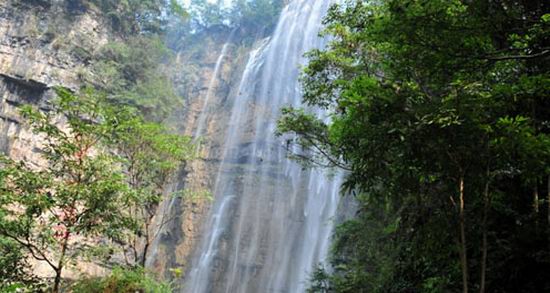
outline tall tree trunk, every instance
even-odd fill
[[[467,252],[466,244],[465,225],[465,211],[464,188],[464,177],[465,176],[461,175],[459,181],[459,192],[460,190],[459,199],[459,211],[460,233],[460,257],[462,270],[463,288],[463,293],[468,293],[468,275]]]
[[[537,180],[534,185],[533,190],[533,213],[535,224],[535,230],[538,235],[539,227],[539,197],[538,184],[538,180]]]
[[[480,293],[484,293],[486,289],[486,278],[487,258],[488,246],[487,242],[488,226],[487,222],[490,205],[489,188],[489,178],[487,178],[487,182],[485,183],[484,194],[484,203],[482,223],[482,251],[481,264],[480,287]]]
[[[548,232],[547,230],[548,239],[548,243],[549,249],[550,251],[550,175],[548,175],[547,178],[547,226]]]

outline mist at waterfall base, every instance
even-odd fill
[[[284,139],[275,136],[276,124],[283,106],[301,106],[301,93],[299,79],[300,67],[308,61],[302,56],[309,50],[322,47],[326,41],[318,37],[322,19],[333,0],[293,0],[282,10],[275,32],[270,38],[260,41],[250,53],[237,90],[233,92],[230,118],[225,130],[225,139],[213,190],[214,202],[202,232],[202,238],[195,250],[182,287],[183,292],[305,292],[307,281],[314,268],[326,258],[338,202],[342,176],[337,174],[328,178],[322,170],[306,169],[288,158]],[[216,70],[211,80],[201,115],[207,115],[208,102],[212,94],[210,89],[216,85],[217,72],[227,53],[227,42],[216,63]],[[202,135],[208,121],[207,117],[200,117],[195,134]]]

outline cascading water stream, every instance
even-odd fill
[[[225,58],[227,54],[228,48],[234,36],[235,30],[233,30],[230,34],[227,40],[223,46],[215,64],[214,70],[212,75],[208,84],[207,92],[206,92],[201,110],[196,124],[195,131],[193,136],[195,140],[201,137],[204,133],[208,116],[208,109],[209,103],[213,94],[215,94],[219,80],[218,79],[219,73],[222,67]]]
[[[200,255],[197,263],[193,265],[193,269],[192,273],[193,277],[189,278],[188,285],[190,292],[205,292],[208,284],[203,281],[208,279],[208,274],[210,274],[210,268],[217,249],[214,245],[217,245],[223,229],[222,225],[226,222],[226,213],[228,201],[234,199],[236,195],[226,194],[217,201],[212,209],[214,211],[209,220],[208,225],[208,237],[204,237],[202,246],[200,251]],[[247,89],[242,86],[247,84],[248,80],[253,77],[257,70],[259,64],[257,61],[259,60],[258,55],[262,47],[250,52],[250,57],[247,65],[243,73],[242,79],[238,89],[241,94],[245,93]],[[238,111],[246,109],[244,104],[237,104],[237,100],[230,119],[230,125],[238,125],[241,117],[243,117],[243,111]],[[235,127],[229,127],[227,135],[228,139],[225,144],[231,144],[236,143],[232,140],[237,137],[236,133],[238,129]],[[214,194],[218,195],[218,188],[221,184],[220,179],[222,178],[221,174],[222,168],[220,167],[216,179]],[[225,148],[223,153],[223,157],[227,157],[229,149]]]
[[[265,40],[251,52],[232,105],[232,110],[214,190],[215,202],[205,227],[204,234],[185,281],[184,292],[303,292],[309,275],[317,264],[323,260],[327,253],[332,227],[332,219],[336,213],[341,176],[328,177],[318,170],[304,170],[301,166],[287,158],[283,140],[275,135],[276,123],[282,107],[286,105],[300,106],[302,97],[298,80],[300,65],[306,63],[303,54],[312,49],[322,47],[325,41],[317,36],[323,17],[333,0],[294,0],[283,10],[272,38]]]
[[[197,142],[204,133],[206,127],[209,114],[208,108],[211,97],[215,94],[218,86],[220,73],[224,60],[227,55],[229,47],[237,30],[233,30],[222,47],[221,51],[217,58],[212,75],[209,80],[207,90],[203,102],[195,127],[193,135],[193,142]],[[154,224],[155,229],[158,230],[158,234],[165,232],[165,224],[172,221],[169,215],[174,204],[178,200],[177,196],[170,199],[164,200],[159,207],[157,214],[158,215]],[[160,237],[153,237],[153,242],[148,253],[152,256],[146,259],[146,267],[151,267],[153,263],[157,258],[158,249],[160,240]]]

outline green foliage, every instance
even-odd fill
[[[170,11],[175,15],[181,18],[182,19],[188,19],[189,17],[189,13],[179,4],[177,0],[170,0]]]
[[[45,113],[28,106],[23,107],[22,113],[35,133],[45,138],[40,151],[46,167],[42,169],[38,169],[23,161],[15,161],[2,156],[0,175],[0,235],[16,242],[36,259],[47,263],[57,273],[53,291],[59,290],[60,278],[63,269],[83,251],[87,249],[85,241],[75,241],[75,238],[87,239],[100,235],[114,236],[122,232],[128,225],[128,219],[118,212],[125,206],[130,193],[116,158],[107,151],[105,144],[116,130],[119,124],[116,110],[108,106],[105,99],[88,91],[77,97],[64,88],[56,88],[58,98],[52,103],[50,112]]]
[[[185,162],[195,157],[196,149],[190,138],[174,134],[160,124],[145,121],[133,107],[115,106],[102,94],[86,89],[78,96],[63,88],[56,88],[58,98],[52,101],[50,111],[44,112],[29,106],[24,106],[21,111],[35,133],[44,138],[39,150],[43,160],[40,167],[32,166],[28,162],[16,161],[6,157],[1,157],[0,185],[0,249],[11,249],[0,260],[12,275],[3,275],[2,284],[19,282],[26,268],[24,255],[46,262],[56,274],[53,291],[57,292],[60,288],[61,274],[64,268],[81,259],[108,259],[113,248],[91,247],[92,240],[111,238],[124,246],[132,246],[135,258],[129,265],[144,264],[148,247],[158,234],[163,222],[153,227],[152,218],[168,184],[172,182]]]
[[[117,0],[84,0],[98,7],[109,19],[114,30],[119,32],[123,35],[134,35],[140,33],[151,33],[155,34],[163,31],[171,15],[182,18],[187,18],[187,12],[177,1],[171,0],[168,3],[162,0],[125,0],[121,1]]]
[[[145,265],[149,245],[155,240],[163,226],[171,220],[166,214],[159,214],[159,223],[153,223],[153,217],[159,204],[163,198],[166,189],[169,184],[174,183],[179,171],[184,167],[187,162],[196,158],[197,147],[192,141],[191,137],[172,134],[161,124],[144,121],[139,115],[129,111],[123,117],[124,122],[113,141],[120,156],[128,178],[128,183],[133,192],[132,199],[126,212],[134,222],[133,229],[117,240],[126,244],[128,250],[133,253],[134,258],[130,265],[140,264]]]
[[[435,292],[458,291],[461,276],[470,277],[466,283],[473,290],[481,289],[479,271],[487,272],[484,291],[527,292],[548,290],[550,286],[540,272],[550,268],[550,259],[546,252],[550,234],[550,222],[541,223],[549,211],[540,212],[540,199],[534,202],[534,190],[541,194],[546,190],[550,154],[548,97],[550,93],[548,36],[547,5],[542,3],[499,1],[391,1],[373,2],[351,1],[331,8],[325,22],[325,35],[332,36],[328,49],[309,52],[310,62],[303,74],[304,98],[308,104],[328,109],[332,122],[325,123],[299,109],[285,109],[279,124],[279,132],[297,134],[295,142],[305,147],[312,157],[299,156],[318,165],[337,166],[349,170],[344,190],[361,194],[358,200],[360,207],[357,217],[338,228],[334,247],[333,272],[317,273],[312,289],[321,292]],[[519,273],[518,266],[529,273]],[[482,256],[488,248],[488,259]]]
[[[71,292],[88,293],[111,293],[109,292],[126,293],[142,292],[153,293],[171,293],[173,289],[171,285],[166,283],[160,282],[155,279],[143,269],[140,268],[132,270],[128,270],[120,268],[115,268],[109,276],[102,278],[78,280],[71,288]]]
[[[284,5],[283,0],[255,0],[251,1],[245,0],[239,0],[235,2],[231,12],[232,23],[243,28],[255,28],[269,32],[273,30],[277,22],[280,12]]]
[[[20,245],[13,240],[0,235],[0,292],[22,292],[23,288],[27,292],[38,291],[42,285],[32,276],[31,277],[30,268],[25,253]]]
[[[202,38],[210,36],[214,33],[233,31],[238,31],[238,33],[244,40],[253,41],[254,36],[269,34],[274,28],[280,13],[284,5],[284,0],[242,0],[234,1],[228,8],[221,3],[212,3],[206,0],[192,0],[188,8],[189,16],[185,22],[174,28],[176,31],[175,35],[180,36],[176,39],[185,38],[189,38],[194,42],[200,42]]]
[[[162,70],[161,65],[165,62],[169,62],[173,57],[171,53],[165,46],[159,36],[136,36],[122,42],[114,42],[107,45],[95,56],[94,73],[99,86],[120,103],[132,105],[140,109],[147,119],[157,121],[163,121],[178,105],[182,106],[180,100],[176,94],[172,83],[168,75]]]
[[[25,263],[24,254],[19,247],[16,242],[7,238],[2,237],[0,240],[0,288],[4,287],[11,281],[17,281],[20,277],[25,275],[23,270],[25,267]]]
[[[193,31],[197,32],[201,31],[208,30],[215,27],[225,26],[225,22],[227,18],[227,9],[218,3],[211,3],[206,0],[192,0],[190,4],[190,19],[189,28]]]
[[[148,189],[163,189],[167,182],[171,181],[170,176],[173,176],[175,171],[181,167],[181,164],[194,159],[197,152],[195,144],[191,143],[191,137],[172,134],[161,124],[143,121],[139,116],[135,116],[126,120],[120,131],[115,138],[120,155],[124,158],[126,164],[133,169],[128,171],[133,174],[132,179],[136,180],[136,187]]]

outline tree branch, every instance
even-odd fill
[[[533,59],[537,58],[542,57],[549,54],[550,50],[545,50],[543,51],[535,54],[525,55],[512,55],[491,57],[487,56],[483,58],[485,59],[495,61],[514,60],[518,60]]]
[[[7,237],[15,241],[26,248],[36,260],[41,261],[45,261],[52,269],[57,270],[57,266],[52,263],[40,249],[30,242],[27,237],[27,242],[24,241],[20,239],[15,236],[11,235],[5,231],[2,231],[2,234]]]

